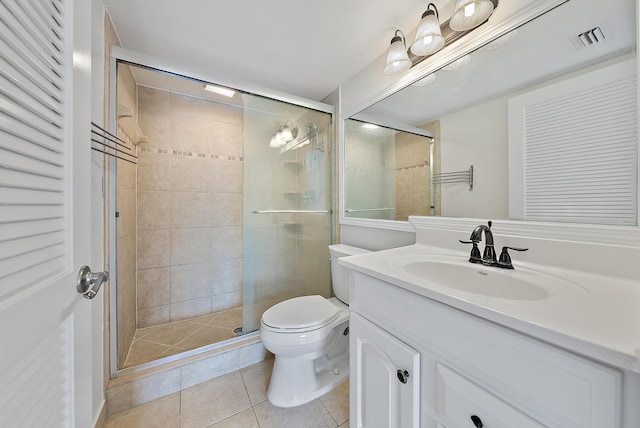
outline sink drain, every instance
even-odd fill
[[[243,330],[241,326],[235,328],[233,328],[232,332],[237,336],[241,336],[243,334]]]

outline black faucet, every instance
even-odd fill
[[[488,225],[478,225],[471,234],[470,241],[466,241],[460,240],[461,243],[468,244],[472,244],[472,247],[469,262],[474,263],[480,263],[489,266],[494,266],[507,269],[514,269],[508,251],[510,249],[517,251],[527,251],[527,248],[503,247],[500,255],[500,259],[497,261],[494,245],[494,238],[491,230],[492,222],[488,220]],[[485,246],[482,258],[479,251],[478,244],[482,239],[483,232],[485,236]]]

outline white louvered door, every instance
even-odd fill
[[[90,28],[91,2],[68,0],[0,0],[0,427],[90,427],[93,423],[91,396],[91,303],[80,297],[75,288],[78,267],[90,261],[90,174]]]
[[[519,219],[621,225],[637,225],[637,133],[636,62],[633,58],[514,97],[509,100],[509,192],[510,217]]]

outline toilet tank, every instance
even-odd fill
[[[341,257],[368,253],[371,251],[343,244],[329,245],[329,249],[331,264],[331,269],[332,283],[334,294],[338,299],[346,304],[349,304],[349,294],[348,269],[338,264],[338,259]]]

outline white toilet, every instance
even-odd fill
[[[337,263],[340,257],[367,253],[369,251],[354,247],[339,244],[329,246],[333,289],[336,296],[328,299],[318,295],[293,298],[277,304],[265,311],[261,320],[260,334],[265,348],[276,356],[267,395],[269,401],[274,405],[280,407],[293,407],[307,403],[329,391],[347,379],[349,372],[348,350],[349,346],[348,332],[349,310],[347,305],[349,301],[348,271]]]

